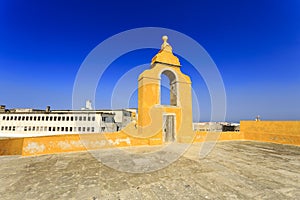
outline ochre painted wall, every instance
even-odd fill
[[[265,142],[269,142],[282,144],[299,145],[300,145],[300,121],[241,121],[240,124],[240,130],[244,135],[244,139],[247,140],[251,140]]]
[[[49,154],[68,152],[84,151],[104,148],[123,147],[133,146],[148,145],[161,145],[163,142],[161,133],[149,138],[140,138],[129,135],[122,132],[114,132],[116,133],[92,134],[83,134],[47,136],[34,137],[15,139],[10,139],[0,140],[1,147],[0,150],[0,155],[20,155],[27,156]],[[214,141],[239,140],[243,140],[243,134],[239,132],[218,132],[214,133],[200,132],[194,132],[195,136],[194,138],[194,142]]]
[[[198,131],[193,132],[195,133],[194,143],[208,141],[227,141],[240,140],[244,140],[244,136],[243,133],[239,132],[210,132]]]
[[[118,147],[136,146],[143,145],[162,145],[162,134],[160,133],[149,138],[141,138],[122,132],[98,134],[93,134],[48,136],[14,139],[6,139],[0,140],[0,155],[22,155],[26,156],[59,153],[65,152],[82,151],[89,149],[96,149]],[[240,132],[203,132],[197,131],[193,132],[195,136],[193,141],[196,143],[198,142],[211,141],[224,141],[247,140],[266,142],[270,142],[282,144],[300,145],[300,121],[241,121]]]
[[[137,125],[138,127],[135,134],[143,137],[147,137],[162,133],[163,121],[163,115],[171,114],[175,116],[175,137],[177,142],[192,142],[194,137],[192,129],[192,108],[191,85],[191,79],[180,71],[180,67],[167,64],[155,63],[151,66],[151,69],[146,70],[139,75],[138,90],[138,121]],[[176,99],[174,100],[177,104],[172,106],[168,105],[161,105],[160,98],[160,87],[161,75],[163,72],[167,73],[171,82],[176,85]]]
[[[127,135],[121,132],[113,132],[115,133],[93,134],[82,134],[51,136],[24,138],[22,155],[26,156],[30,155],[34,155],[49,154],[66,152],[79,151],[91,150],[105,148],[120,147],[133,146],[162,144],[156,141],[154,137],[146,139],[142,138],[138,138]]]
[[[20,138],[16,139],[1,139],[0,142],[0,155],[20,155],[22,154],[23,144],[23,138]]]

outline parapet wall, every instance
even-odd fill
[[[199,131],[195,131],[194,143],[209,141],[231,141],[240,140],[244,140],[244,134],[241,132],[211,132]]]
[[[249,140],[265,142],[269,142],[283,144],[296,145],[300,145],[300,121],[241,121],[240,124],[240,131],[244,134],[244,138],[245,140]]]
[[[0,155],[20,155],[22,154],[23,146],[23,138],[18,138],[14,139],[1,139],[0,142]]]
[[[26,138],[8,139],[0,140],[0,155],[21,155],[25,156],[60,153],[65,152],[81,151],[105,148],[137,146],[142,145],[161,145],[163,141],[161,133],[150,138],[140,138],[134,137],[120,131],[120,132],[97,134],[83,134],[48,136],[32,137]],[[194,131],[194,142],[215,141],[228,141],[247,140],[294,145],[300,145],[300,121],[240,121],[240,132],[206,132]]]
[[[23,146],[22,155],[26,156],[30,155],[34,155],[49,154],[66,152],[81,151],[99,149],[105,148],[120,147],[136,146],[143,145],[148,145],[161,144],[161,140],[154,137],[148,138],[136,138],[128,135],[122,132],[113,132],[115,133],[92,134],[83,134],[65,135],[49,136],[39,137],[23,138]]]
[[[161,145],[163,142],[162,136],[161,134],[148,138],[139,138],[131,136],[122,132],[113,132],[115,133],[93,134],[82,134],[46,136],[33,137],[14,139],[10,139],[0,140],[0,155],[20,155],[27,156],[49,154],[68,152],[84,151],[89,150],[108,148],[119,147],[124,147],[146,145]],[[243,140],[243,134],[239,132],[201,132],[195,131],[194,142],[215,141]]]

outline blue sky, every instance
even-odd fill
[[[279,120],[300,120],[300,1],[259,0],[243,1],[145,1],[30,1],[8,1],[2,0],[0,5],[0,103],[10,108],[15,107],[27,107],[44,108],[49,104],[54,109],[72,109],[72,90],[76,74],[81,64],[90,51],[107,38],[120,32],[139,27],[162,27],[172,29],[183,33],[191,37],[204,47],[216,64],[223,78],[227,97],[227,121],[237,121],[245,119],[254,119],[256,115],[260,115],[262,119]],[[108,108],[110,104],[110,95],[113,85],[125,72],[138,65],[149,62],[157,51],[150,49],[128,53],[116,60],[105,73],[106,77],[98,83],[106,90],[97,90],[96,108]],[[200,106],[200,121],[206,121],[210,119],[210,97],[205,84],[200,76],[196,76],[189,63],[182,59],[182,71],[190,75],[192,79],[194,89],[197,94]],[[130,99],[130,106],[136,106],[136,94]]]

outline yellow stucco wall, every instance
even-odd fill
[[[195,143],[207,141],[227,141],[240,140],[244,140],[244,134],[240,132],[212,132],[198,131],[193,132],[195,133],[194,141],[193,142]]]
[[[148,145],[152,145],[161,144],[161,142],[156,142],[155,137],[147,138],[149,139],[142,138],[138,138],[130,136],[122,132],[113,132],[115,133],[91,134],[81,134],[67,135],[47,136],[24,138],[22,150],[22,155],[26,156],[31,155],[37,155],[58,153],[69,152],[90,150],[106,148],[121,147],[131,146]]]
[[[95,149],[132,146],[147,145],[162,145],[162,134],[160,133],[149,138],[143,138],[135,137],[121,131],[121,132],[98,134],[93,134],[49,136],[34,137],[30,138],[8,139],[0,140],[0,155],[22,155],[26,156],[59,153],[65,152],[84,151],[88,149]],[[254,140],[252,141],[270,142],[282,144],[300,145],[300,121],[241,121],[240,132],[204,132],[196,131],[192,133],[195,135],[193,142],[216,141]]]
[[[16,139],[1,139],[0,142],[0,155],[20,155],[22,154],[23,144],[23,138],[20,138]]]
[[[81,144],[80,140],[79,135],[59,135],[57,136],[48,136],[40,137],[24,138],[22,155],[26,156],[31,155],[38,155],[45,154],[58,153],[74,151],[82,151],[87,149]]]
[[[176,136],[176,140],[180,142],[192,142],[194,135],[192,129],[192,112],[191,85],[191,81],[189,77],[180,71],[180,67],[176,66],[171,66],[167,64],[154,63],[151,69],[145,71],[139,76],[138,99],[138,127],[137,134],[144,137],[147,137],[162,133],[163,121],[163,115],[168,114],[174,114],[176,119]],[[165,105],[161,105],[160,98],[160,81],[162,72],[167,71],[176,77],[174,81],[176,84],[177,98],[176,96],[177,106]]]
[[[0,148],[0,155],[20,155],[27,156],[71,152],[91,150],[98,149],[118,147],[138,146],[143,145],[160,145],[163,143],[162,134],[158,134],[149,138],[140,138],[131,136],[123,132],[114,132],[116,133],[93,134],[86,134],[78,135],[80,134],[66,135],[46,136],[34,137],[15,139],[10,139],[0,140],[1,147]],[[214,133],[200,132],[196,131],[198,132],[194,132],[194,142],[213,141],[239,140],[243,139],[242,133],[236,132],[228,132]]]
[[[241,121],[240,124],[240,130],[244,135],[244,139],[247,140],[251,140],[265,142],[269,142],[282,144],[299,145],[300,145],[300,121]]]

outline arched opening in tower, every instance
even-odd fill
[[[161,77],[160,90],[161,94],[160,95],[161,99],[161,103],[159,104],[164,105],[177,106],[177,83],[175,73],[169,70],[166,70],[162,72]]]

